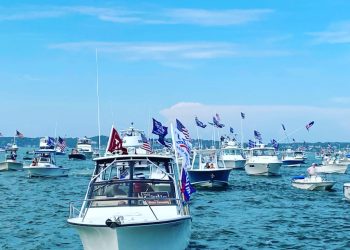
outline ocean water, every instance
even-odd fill
[[[328,179],[333,179],[337,181],[333,191],[307,191],[296,189],[291,186],[291,177],[295,175],[304,174],[308,165],[298,167],[282,167],[281,177],[254,177],[246,175],[244,171],[238,170],[231,172],[229,189],[219,191],[199,190],[192,196],[191,205],[191,212],[193,217],[192,232],[189,249],[350,249],[350,240],[348,236],[350,232],[350,203],[343,200],[342,186],[344,182],[350,182],[349,174],[328,175]],[[83,199],[94,166],[93,161],[69,161],[67,156],[57,156],[58,164],[72,168],[69,177],[53,178],[49,179],[41,178],[27,178],[27,172],[0,172],[0,249],[82,249],[82,245],[78,235],[74,229],[70,227],[66,221],[69,215],[69,202]],[[19,155],[22,156],[26,149],[22,149]],[[310,162],[314,161],[310,155]]]

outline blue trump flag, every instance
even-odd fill
[[[234,130],[231,126],[230,129],[230,133],[234,134],[232,133],[234,133]]]
[[[52,145],[52,147],[55,146],[55,139],[52,137],[48,137],[47,144],[47,146],[51,147]]]
[[[196,192],[195,188],[191,185],[188,174],[186,168],[182,168],[181,181],[181,192],[183,193],[185,200],[185,201],[189,201],[192,193]]]
[[[241,112],[241,118],[244,119],[245,119],[245,113]]]
[[[160,136],[165,137],[168,133],[168,128],[162,125],[162,123],[158,121],[153,118],[152,117],[153,121],[153,126],[152,133]]]
[[[195,119],[196,125],[202,128],[205,128],[207,125],[200,121],[196,115]]]

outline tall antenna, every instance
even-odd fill
[[[98,52],[96,47],[96,77],[97,93],[97,105],[98,121],[98,138],[99,142],[98,147],[99,153],[100,155],[101,145],[101,141],[100,134],[101,136],[100,127],[100,109],[99,92],[99,82],[98,65]]]

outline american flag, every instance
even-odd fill
[[[64,152],[66,147],[66,143],[65,140],[60,137],[58,137],[58,140],[57,147],[61,149],[59,150],[62,152]]]
[[[244,119],[245,119],[245,113],[241,112],[241,118]]]
[[[149,153],[153,152],[152,151],[152,148],[148,140],[145,135],[141,133],[141,136],[143,144],[142,144],[141,148],[145,150]]]
[[[179,132],[180,132],[185,136],[183,137],[187,140],[190,140],[190,136],[189,132],[185,126],[177,119],[176,120],[177,128]]]
[[[254,130],[254,137],[258,140],[260,141],[258,142],[262,141],[262,137],[260,132],[256,130]]]
[[[16,131],[16,136],[20,138],[23,138],[25,136],[17,130]]]

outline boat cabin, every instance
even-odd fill
[[[96,165],[93,178],[92,179],[87,193],[88,207],[122,206],[174,205],[178,203],[179,195],[177,192],[175,177],[178,173],[174,169],[172,158],[166,156],[144,157],[121,155],[111,157],[102,157],[96,159]]]

